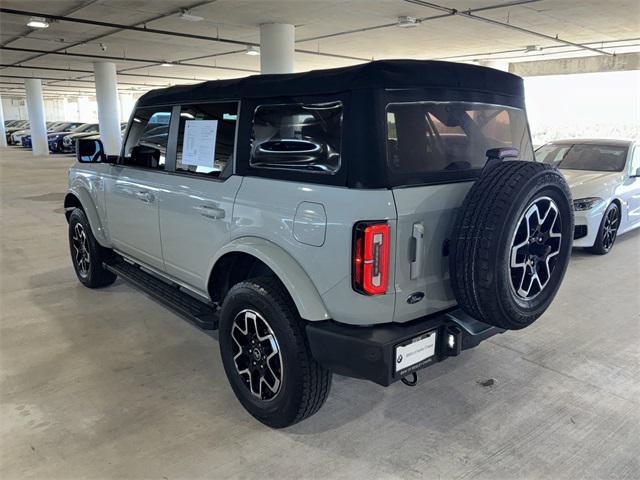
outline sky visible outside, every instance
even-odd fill
[[[534,144],[537,146],[552,140],[564,138],[585,138],[640,139],[640,71],[613,72],[531,77],[525,78],[525,89],[527,110]]]

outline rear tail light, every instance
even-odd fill
[[[357,292],[369,295],[376,295],[385,294],[387,289],[389,264],[389,225],[385,222],[358,222],[354,228],[353,259],[353,270],[352,277],[353,287]]]

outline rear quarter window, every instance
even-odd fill
[[[250,166],[256,168],[290,170],[312,173],[333,174],[339,170],[341,163],[341,149],[343,106],[342,101],[326,103],[306,103],[261,105],[256,108],[252,124]]]

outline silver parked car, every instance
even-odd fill
[[[554,140],[535,151],[538,160],[557,167],[565,177],[571,189],[574,198],[575,222],[574,247],[586,247],[588,251],[598,254],[607,254],[612,248],[617,236],[640,226],[640,145],[634,141],[594,139]]]
[[[272,427],[285,427],[316,413],[328,395],[332,372],[370,380],[386,387],[397,380],[414,385],[418,370],[457,354],[506,329],[522,329],[539,318],[554,298],[566,269],[573,238],[573,210],[568,186],[558,170],[534,160],[524,107],[523,84],[519,77],[492,69],[455,63],[398,60],[296,74],[259,76],[151,91],[138,99],[119,156],[107,156],[99,139],[80,139],[65,201],[71,256],[79,280],[89,288],[108,286],[120,275],[204,328],[218,328],[222,362],[237,398],[254,417]]]

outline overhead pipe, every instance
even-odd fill
[[[116,29],[155,34],[172,36],[196,40],[209,41],[237,45],[241,45],[243,49],[247,46],[254,46],[259,47],[259,43],[235,40],[218,36],[214,37],[210,36],[164,30],[119,24],[79,18],[74,18],[58,15],[52,15],[40,12],[34,12],[5,8],[0,8],[0,13],[11,14],[25,16],[39,16],[54,20],[70,22]],[[355,57],[336,54],[332,54],[310,50],[296,49],[295,52],[315,55],[363,61],[369,61],[368,58]]]
[[[557,36],[552,36],[531,30],[508,23],[480,16],[473,14],[471,10],[461,11],[426,1],[422,0],[405,0],[406,2],[446,12],[452,14],[502,27],[507,28],[555,42],[595,52],[602,55],[606,55],[610,56],[614,54],[573,42],[562,39]]]
[[[157,29],[144,27],[130,26],[108,22],[56,15],[48,14],[40,12],[32,12],[7,8],[0,8],[0,13],[11,14],[31,17],[32,16],[42,17],[53,20],[117,29],[139,32],[173,36],[197,40],[212,41],[242,46],[251,45],[257,46],[260,44],[225,38],[171,31]]]
[[[120,29],[115,29],[115,30],[85,39],[81,42],[77,42],[62,48],[57,49],[56,51],[60,51],[69,48],[82,45],[85,43],[101,39],[121,31]],[[154,16],[134,25],[141,25],[165,18],[178,13],[182,10],[180,9],[168,13]],[[218,0],[205,0],[183,7],[190,9],[213,3]],[[85,3],[71,11],[73,13],[93,3],[93,0],[87,0]],[[39,54],[23,60],[19,63],[36,59],[46,55],[44,54]],[[6,46],[16,40],[16,38],[15,38],[3,43],[2,46]],[[63,16],[67,16],[71,13],[67,11]]]
[[[357,33],[361,33],[386,28],[397,27],[398,25],[397,20],[396,22],[377,25],[327,34],[304,38],[295,41],[297,43],[332,38]],[[506,8],[519,5],[538,2],[542,0],[516,0],[512,1],[475,8],[468,10],[469,12],[475,12]],[[449,17],[455,15],[451,10],[446,10],[445,14],[417,18],[416,20],[418,24],[425,22]]]

